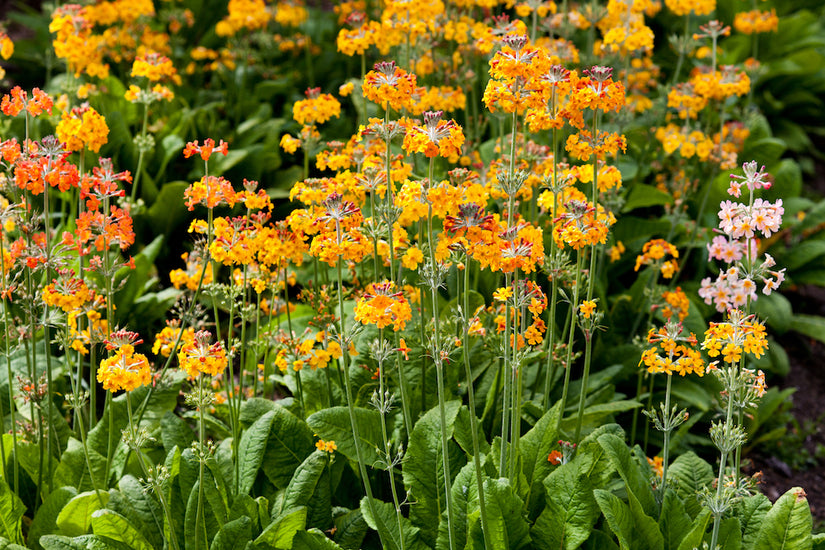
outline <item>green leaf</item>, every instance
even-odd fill
[[[416,423],[410,436],[403,466],[403,479],[410,501],[415,503],[410,507],[410,520],[420,528],[423,541],[432,547],[436,541],[441,514],[446,505],[445,480],[448,487],[454,477],[466,461],[466,457],[457,444],[448,439],[448,453],[451,471],[445,475],[442,456],[442,428],[439,407],[434,407],[425,413]],[[444,429],[449,439],[452,435],[453,428],[461,403],[457,401],[451,401],[445,404],[446,425]]]
[[[91,524],[94,534],[100,536],[107,537],[126,544],[134,550],[153,550],[152,546],[138,530],[128,522],[126,518],[119,514],[107,509],[99,509],[92,514]]]
[[[266,548],[272,548],[280,550],[288,550],[291,548],[293,539],[298,531],[305,530],[306,524],[307,510],[303,506],[289,511],[281,515],[264,530],[258,538],[254,541],[255,547]]]
[[[677,550],[679,544],[686,534],[690,529],[692,521],[685,509],[685,506],[681,499],[677,496],[676,492],[668,488],[664,497],[662,505],[662,510],[658,521],[659,529],[663,536],[663,541],[665,550]]]
[[[399,550],[403,548],[410,550],[423,550],[427,548],[420,540],[420,530],[416,527],[406,518],[401,518],[401,530],[400,532],[394,505],[373,498],[372,507],[365,496],[360,503],[360,510],[369,527],[379,532],[383,547],[387,550]],[[402,531],[404,544],[403,547],[401,541]]]
[[[63,508],[58,515],[56,522],[60,533],[71,537],[85,534],[90,531],[92,524],[92,514],[105,506],[109,499],[109,493],[100,491],[100,500],[94,491],[88,491],[77,495],[70,500]]]
[[[121,514],[144,535],[153,547],[162,549],[164,544],[164,512],[160,504],[154,497],[154,493],[147,493],[137,478],[131,475],[126,475],[118,482],[119,492],[112,492],[107,508]],[[120,506],[115,506],[116,502],[120,503]]]
[[[465,548],[473,514],[479,515],[479,498],[474,461],[470,460],[460,471],[453,482],[451,490],[451,503],[453,523],[454,548]],[[442,521],[439,526],[439,530],[436,548],[449,548],[449,541],[446,521]]]
[[[638,462],[634,458],[625,442],[620,438],[611,434],[604,434],[598,438],[598,442],[603,448],[610,461],[624,481],[629,492],[633,493],[639,501],[645,513],[650,516],[654,516],[658,513],[658,509],[651,486],[648,480],[643,474]]]
[[[586,468],[590,465],[584,460],[574,460],[560,466],[551,472],[543,482],[546,489],[545,508],[537,520],[531,531],[534,547],[538,550],[572,550],[578,547],[589,538],[599,514],[599,507],[593,495],[593,487]]]
[[[6,537],[10,542],[23,544],[22,527],[22,518],[27,508],[22,501],[12,490],[4,479],[0,478],[0,535]]]
[[[704,536],[711,518],[711,514],[709,508],[702,508],[694,520],[691,528],[682,540],[677,550],[693,550],[701,546]]]
[[[818,258],[825,255],[825,241],[821,240],[806,240],[788,249],[788,252],[782,257],[782,266],[787,267],[788,271],[793,271]],[[762,295],[760,298],[757,302],[762,300]]]
[[[633,526],[631,513],[627,504],[610,492],[602,489],[594,489],[594,495],[595,499],[610,528],[618,539],[621,550],[636,550],[631,545],[633,538]]]
[[[321,529],[327,529],[331,523],[331,498],[328,464],[328,458],[324,452],[316,450],[297,468],[293,477],[284,493],[280,511],[300,506],[307,507],[307,525],[311,527],[317,527]]]
[[[676,494],[684,500],[686,512],[694,519],[702,508],[695,496],[701,489],[712,483],[715,477],[711,465],[690,451],[676,459],[668,468],[668,480],[675,482]]]
[[[243,550],[252,538],[252,520],[246,516],[242,516],[224,524],[218,532],[210,545],[210,550]]]
[[[484,492],[490,538],[493,548],[517,550],[526,546],[532,541],[529,532],[529,524],[522,512],[524,504],[506,478],[488,479],[484,481]],[[484,548],[484,540],[480,522],[473,522],[470,535],[477,548]]]
[[[825,343],[825,317],[803,314],[795,314],[791,320],[790,329],[820,342]]]
[[[54,484],[58,486],[71,486],[81,491],[88,491],[94,489],[86,459],[86,455],[80,441],[72,438],[68,442],[67,449],[62,453],[60,464],[55,468],[54,479]],[[94,473],[94,479],[98,487],[105,486],[106,457],[101,455],[89,446],[88,451],[88,459]]]
[[[341,550],[343,548],[325,536],[324,533],[316,529],[312,529],[308,531],[301,531],[297,533],[293,540],[292,550]]]
[[[777,292],[771,293],[773,294],[760,296],[758,300],[754,303],[754,312],[758,315],[760,319],[766,322],[770,328],[774,329],[779,334],[785,333],[791,326],[793,318],[793,311],[789,300],[781,294]],[[821,244],[825,245],[825,241]]]
[[[35,549],[42,547],[39,541],[42,536],[56,532],[57,528],[56,521],[59,513],[72,498],[77,495],[77,490],[72,487],[60,487],[51,492],[38,510],[29,528],[27,539],[27,543]]]
[[[176,446],[181,449],[188,448],[194,439],[194,432],[182,418],[171,411],[167,411],[160,421],[161,431],[161,439],[164,449],[168,452]]]
[[[645,513],[639,501],[633,492],[628,492],[628,497],[631,515],[633,519],[634,533],[636,536],[636,542],[634,542],[634,548],[646,548],[652,550],[663,550],[664,544],[663,536],[655,519]]]
[[[789,490],[778,499],[764,518],[753,550],[807,550],[812,548],[812,518],[809,505],[804,492],[801,488],[796,487]]]
[[[642,404],[634,400],[619,400],[606,403],[595,404],[587,407],[583,412],[582,421],[584,427],[590,426],[592,427],[604,424],[610,416],[637,408],[642,407]],[[571,416],[562,422],[562,431],[571,432],[575,429],[576,418]]]
[[[239,494],[248,494],[256,478],[264,457],[270,432],[275,415],[275,411],[270,411],[261,417],[242,433],[238,455],[244,457],[240,465],[240,469],[238,490]]]
[[[334,440],[338,448],[337,451],[353,461],[358,460],[348,408],[343,406],[329,408],[315,413],[307,419],[307,423],[318,436],[325,440]],[[362,458],[367,465],[372,466],[381,460],[377,449],[383,448],[383,442],[381,432],[381,417],[379,412],[373,409],[367,409],[356,407],[353,412],[358,426]]]
[[[343,548],[350,550],[359,550],[362,546],[363,540],[369,527],[360,509],[354,509],[340,515],[336,515],[334,519],[335,532],[334,537],[335,541]]]
[[[721,548],[728,550],[740,550],[742,537],[740,524],[738,518],[734,517],[723,519],[720,525],[717,544]]]
[[[60,535],[45,535],[40,538],[40,543],[45,550],[86,550],[87,546],[86,545],[76,541],[69,537]]]
[[[540,511],[544,501],[544,490],[543,483],[548,474],[554,467],[548,460],[549,454],[558,444],[557,424],[561,408],[561,401],[559,401],[536,422],[532,429],[522,436],[519,447],[523,471],[528,483],[527,502],[531,517],[535,517]]]
[[[758,492],[757,494],[744,498],[737,503],[737,513],[743,533],[742,538],[742,543],[744,547],[749,549],[753,548],[758,538],[760,529],[764,521],[765,516],[771,508],[771,501],[764,495]]]
[[[268,479],[278,488],[285,488],[290,481],[296,468],[302,463],[304,459],[315,451],[313,432],[305,422],[280,405],[275,405],[273,409],[275,413],[266,447],[262,468]]]
[[[639,183],[637,183],[631,186],[625,203],[622,209],[623,213],[629,212],[637,208],[642,208],[661,205],[672,204],[674,198],[669,194],[653,186]]]

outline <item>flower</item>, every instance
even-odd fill
[[[187,374],[190,380],[195,378],[201,373],[214,376],[220,373],[226,368],[228,361],[225,348],[221,342],[210,343],[212,336],[211,332],[202,330],[195,333],[192,341],[182,346],[178,354],[178,359],[180,366]]]
[[[293,106],[293,116],[294,120],[303,125],[310,124],[321,124],[329,120],[333,117],[340,117],[341,105],[331,94],[320,94],[320,88],[311,88],[306,90],[305,94],[308,99],[297,101]]]
[[[465,138],[460,126],[453,120],[445,121],[441,119],[442,111],[426,111],[424,115],[424,127],[412,124],[408,126],[403,143],[403,148],[410,153],[423,153],[429,158],[440,156],[457,160]]]
[[[201,146],[197,140],[187,143],[183,153],[185,158],[189,158],[195,154],[199,154],[204,161],[208,161],[210,158],[213,152],[219,152],[224,155],[228,155],[228,144],[221,139],[217,146],[212,138],[208,138],[204,140],[204,144]]]
[[[394,109],[398,111],[412,107],[412,96],[416,86],[416,76],[405,71],[396,65],[394,61],[376,63],[373,70],[367,73],[364,78],[363,89],[364,97],[382,106],[385,110]]]
[[[592,315],[596,308],[596,302],[592,300],[584,301],[580,304],[579,309],[580,314],[586,319],[590,319]]]
[[[384,281],[380,283],[373,283],[367,286],[367,292],[357,303],[355,307],[355,319],[363,324],[375,324],[378,329],[382,329],[392,324],[394,331],[404,330],[406,324],[412,317],[411,307],[402,292],[395,292],[395,284],[389,281]]]
[[[64,112],[61,116],[61,120],[56,129],[56,133],[61,142],[65,143],[68,150],[73,151],[81,151],[84,147],[95,153],[99,151],[102,145],[108,142],[109,129],[104,117],[86,103],[74,108],[69,112]]]
[[[151,371],[148,360],[143,354],[135,353],[134,346],[143,342],[136,333],[121,330],[112,333],[106,343],[107,349],[115,351],[114,355],[101,361],[97,371],[97,381],[102,383],[104,389],[113,393],[120,390],[131,391],[143,385],[149,384],[151,380]]]

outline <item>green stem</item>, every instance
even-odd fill
[[[130,198],[132,203],[135,202],[137,195],[138,183],[139,183],[143,167],[143,162],[145,154],[145,142],[148,123],[148,106],[145,102],[143,105],[143,118],[140,136],[139,154],[137,166],[133,180]]]
[[[202,540],[203,535],[202,528],[205,532],[204,504],[204,484],[205,452],[205,425],[203,401],[204,399],[203,380],[204,376],[203,373],[198,373],[198,416],[199,452],[198,497],[195,522],[195,548],[200,548],[205,544]]]
[[[573,342],[576,325],[574,319],[579,297],[580,278],[581,270],[581,252],[577,250],[576,270],[575,270],[576,276],[573,301],[570,305],[569,318],[567,353],[565,363],[565,374],[562,392],[560,413],[557,422],[557,432],[561,434],[561,425],[566,407],[570,378],[570,374],[572,369],[572,358]]]
[[[664,431],[664,440],[662,453],[663,455],[663,461],[662,480],[661,491],[662,497],[664,500],[667,482],[667,474],[669,458],[669,453],[670,435],[672,430],[672,426],[670,426],[670,404],[671,396],[672,374],[668,372],[667,376],[667,380],[664,411],[663,412],[667,419],[666,429]]]
[[[582,380],[582,386],[580,392],[574,440],[578,446],[580,439],[584,408],[589,378],[590,367],[592,348],[592,341],[593,335],[590,330],[585,330],[585,347],[584,368]]]
[[[8,385],[8,392],[9,402],[12,408],[9,412],[11,416],[12,425],[11,429],[13,450],[13,486],[15,494],[19,494],[19,460],[17,440],[17,429],[15,423],[15,410],[14,393],[12,380],[14,380],[12,372],[10,354],[11,344],[9,326],[10,321],[8,311],[9,304],[6,301],[6,293],[8,289],[6,276],[6,272],[4,258],[4,244],[3,237],[0,235],[0,276],[3,282],[2,295],[2,302],[4,322],[5,344],[5,348],[4,353],[5,357]],[[4,478],[8,479],[7,474],[4,469]]]
[[[469,354],[470,350],[469,331],[470,314],[469,307],[469,259],[468,257],[464,270],[463,307],[464,312],[463,335],[462,347],[468,396],[468,407],[470,415],[470,425],[473,448],[473,457],[476,481],[479,498],[479,503],[482,531],[485,543],[485,548],[492,550],[493,546],[491,541],[487,519],[486,506],[483,488],[483,477],[481,469],[480,450],[478,435],[478,427],[475,406],[474,386]]]

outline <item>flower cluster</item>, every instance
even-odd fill
[[[656,330],[651,328],[648,335],[648,342],[654,345],[643,352],[640,364],[645,364],[649,373],[664,373],[668,375],[677,374],[684,376],[694,373],[702,377],[706,369],[700,352],[693,347],[698,343],[696,337],[691,333],[687,336],[683,336],[683,328],[681,322],[669,321],[666,325]]]

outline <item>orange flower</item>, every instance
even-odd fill
[[[215,141],[211,138],[206,138],[202,146],[196,141],[187,143],[183,153],[184,153],[185,158],[189,158],[195,154],[200,154],[201,158],[205,161],[209,160],[213,152],[219,152],[225,155],[228,153],[228,144],[222,140],[216,148]]]

